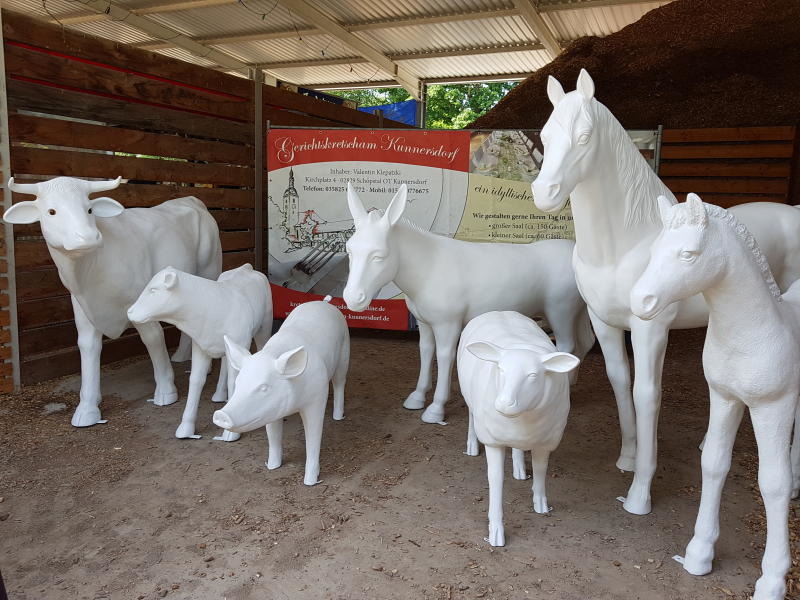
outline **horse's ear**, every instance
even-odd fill
[[[659,195],[657,200],[660,214],[662,222],[665,226],[668,225],[673,204],[667,197],[663,195]]]
[[[357,227],[363,219],[367,217],[367,212],[364,207],[362,202],[353,188],[351,182],[347,181],[347,200],[349,209],[354,220],[354,223]]]
[[[562,86],[559,81],[551,75],[548,76],[547,91],[548,97],[554,107],[564,98],[565,94]]]
[[[406,184],[402,184],[391,201],[383,217],[390,226],[394,225],[401,217],[405,209],[407,201],[407,188]]]
[[[707,224],[708,218],[706,210],[702,200],[697,194],[689,193],[687,196],[686,203],[690,213],[690,223],[704,228]]]
[[[586,100],[593,99],[595,92],[595,88],[593,80],[587,71],[582,68],[578,77],[576,88]]]

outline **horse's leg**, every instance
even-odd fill
[[[633,318],[631,330],[634,358],[635,377],[633,393],[636,419],[637,448],[634,477],[623,506],[628,512],[641,515],[649,513],[651,509],[650,486],[656,469],[657,457],[657,428],[661,397],[661,377],[669,330],[664,324],[657,321],[644,321]]]
[[[552,330],[556,340],[555,344],[558,351],[572,354],[576,354],[577,338],[577,321],[578,313],[565,303],[557,304],[550,308],[545,312],[545,316]],[[573,369],[569,374],[569,379],[570,385],[575,385],[577,378],[577,369]]]
[[[702,487],[700,504],[696,520],[693,538],[687,546],[685,556],[682,561],[685,570],[694,575],[705,575],[711,571],[715,544],[719,535],[719,509],[722,490],[730,467],[732,450],[745,405],[737,399],[724,397],[714,390],[710,388],[710,412],[708,428],[701,458],[702,474]]]
[[[202,350],[194,341],[192,344],[192,354],[191,371],[189,379],[189,388],[186,403],[181,422],[175,434],[176,437],[182,439],[189,438],[198,440],[201,436],[195,434],[195,428],[200,397],[207,378],[211,357]]]
[[[433,327],[436,346],[437,370],[437,381],[432,403],[422,414],[422,421],[428,423],[438,423],[444,420],[445,414],[445,405],[449,396],[451,384],[452,369],[455,359],[459,337],[461,332],[461,321],[438,324]]]
[[[532,462],[533,480],[532,484],[533,500],[533,508],[536,513],[543,514],[550,512],[546,494],[546,478],[550,452],[540,448],[534,448],[532,451]]]
[[[174,376],[166,346],[162,327],[158,321],[136,324],[135,327],[147,349],[153,365],[156,388],[152,402],[157,406],[167,406],[177,401],[177,390],[174,383]]]
[[[432,367],[435,348],[435,340],[433,331],[430,325],[418,319],[419,336],[420,368],[416,389],[408,396],[403,405],[404,408],[414,410],[425,408],[426,394],[431,388]]]
[[[783,600],[786,591],[785,576],[791,565],[788,519],[789,505],[792,488],[792,475],[789,446],[792,426],[797,406],[797,397],[793,394],[776,400],[768,401],[751,406],[750,413],[758,447],[759,461],[758,481],[766,513],[767,529],[765,549],[762,561],[762,575],[756,582],[753,600]]]
[[[791,460],[793,476],[792,495],[792,499],[796,499],[800,494],[800,405],[799,403],[796,412],[795,410],[793,440],[791,450]]]
[[[590,311],[589,312],[592,324],[603,354],[606,367],[606,371],[613,390],[617,405],[620,423],[622,444],[620,454],[615,466],[624,471],[634,471],[637,444],[636,429],[636,420],[630,386],[630,369],[623,330],[611,327]]]
[[[340,351],[338,363],[332,377],[333,393],[333,420],[339,420],[344,419],[345,386],[349,364],[350,350],[350,342],[349,335],[345,335],[342,347]]]
[[[489,486],[489,536],[486,540],[493,546],[505,546],[503,518],[503,506],[502,506],[505,453],[505,447],[484,446],[487,463],[487,475]]]
[[[102,335],[89,320],[77,300],[73,296],[71,297],[78,336],[78,345],[80,354],[81,370],[81,383],[79,397],[79,404],[74,413],[71,422],[74,427],[87,427],[98,423],[102,421],[99,405],[101,401],[100,380],[100,358],[102,347]]]

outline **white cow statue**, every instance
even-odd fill
[[[168,267],[155,275],[145,287],[138,299],[128,310],[128,318],[135,324],[159,321],[173,324],[192,339],[192,362],[187,401],[181,423],[175,434],[177,438],[201,438],[194,433],[200,397],[213,358],[222,358],[216,391],[212,398],[212,402],[225,402],[232,393],[236,372],[228,368],[225,356],[225,336],[237,345],[248,347],[254,339],[258,349],[262,348],[270,337],[273,317],[271,293],[267,277],[254,269],[249,263],[234,269],[223,272],[215,282]],[[226,431],[218,440],[235,441],[240,435]]]
[[[476,439],[485,445],[489,487],[489,543],[493,546],[505,546],[502,503],[505,447],[532,451],[533,493],[533,510],[538,513],[549,513],[545,484],[549,455],[560,443],[566,424],[570,406],[568,373],[578,367],[579,359],[571,354],[557,351],[550,339],[533,320],[513,311],[496,311],[483,314],[471,320],[463,330],[457,356],[458,374],[461,391],[469,408],[469,445],[476,445]]]
[[[19,202],[5,212],[2,219],[13,224],[40,223],[43,235],[62,282],[71,294],[81,360],[80,402],[72,418],[72,426],[85,427],[101,422],[100,358],[103,335],[116,339],[131,325],[126,312],[154,274],[169,265],[213,280],[220,274],[222,258],[218,227],[202,202],[194,197],[174,199],[151,208],[125,208],[113,199],[104,197],[89,200],[89,194],[116,189],[121,180],[89,181],[67,177],[59,177],[48,181],[30,184],[18,184],[11,179],[8,186],[13,192],[35,195],[37,200]],[[156,385],[153,403],[160,406],[172,404],[178,399],[161,324],[153,322],[135,326],[152,360]]]
[[[749,410],[759,454],[758,482],[766,513],[767,531],[761,578],[756,582],[753,600],[783,600],[786,591],[785,576],[791,565],[788,518],[792,481],[790,438],[797,411],[800,380],[800,281],[796,282],[783,295],[756,240],[731,212],[705,203],[691,193],[684,204],[673,205],[666,197],[659,198],[663,230],[651,247],[649,263],[630,292],[630,307],[639,318],[652,320],[676,302],[702,292],[709,309],[709,322],[703,354],[703,365],[710,392],[710,418],[702,454],[702,495],[693,537],[683,558],[676,556],[690,574],[703,575],[711,571],[714,547],[719,534],[719,507],[725,479],[730,468],[732,448],[745,408]]]
[[[276,469],[282,465],[282,440],[283,418],[299,412],[304,426],[306,450],[304,485],[318,484],[320,450],[329,382],[333,383],[333,419],[338,420],[344,419],[344,391],[349,361],[350,345],[348,328],[341,312],[329,303],[331,297],[326,297],[325,301],[313,301],[299,305],[290,313],[277,333],[269,339],[263,349],[251,355],[247,349],[226,337],[228,363],[239,371],[232,396],[224,407],[214,413],[213,422],[224,429],[240,433],[266,426],[269,450],[266,466],[270,469]]]
[[[514,310],[529,316],[544,316],[552,328],[560,351],[573,353],[582,358],[595,342],[586,307],[577,287],[572,266],[573,241],[560,239],[524,244],[466,242],[424,231],[402,217],[407,201],[407,187],[402,184],[383,215],[376,211],[368,213],[354,190],[348,183],[348,204],[355,223],[355,232],[346,244],[349,260],[349,274],[343,297],[350,311],[363,311],[383,286],[392,281],[406,294],[408,307],[419,323],[421,368],[416,388],[403,403],[406,409],[419,409],[425,407],[425,397],[431,386],[431,369],[435,349],[438,367],[438,376],[433,401],[421,415],[425,423],[437,423],[443,421],[450,390],[451,375],[460,333],[465,324],[477,315],[494,310]]]

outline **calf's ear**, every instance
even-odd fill
[[[124,206],[111,198],[107,197],[101,197],[90,201],[92,212],[96,217],[113,217],[121,214],[124,210]]]
[[[8,223],[13,224],[31,224],[39,221],[40,217],[39,210],[36,201],[23,201],[15,204],[3,214],[3,220]]]
[[[484,341],[479,341],[466,344],[466,350],[479,359],[496,363],[500,360],[502,349],[492,343]]]
[[[228,361],[237,371],[241,371],[245,359],[251,356],[250,352],[245,348],[233,341],[225,335],[224,340],[226,348],[226,356]]]
[[[541,360],[543,367],[548,371],[560,373],[566,373],[571,371],[579,365],[580,361],[578,358],[571,354],[562,352],[555,352],[544,355]]]
[[[308,356],[304,346],[299,347],[285,352],[278,357],[275,362],[275,367],[278,374],[288,379],[296,377],[303,373],[307,365]]]

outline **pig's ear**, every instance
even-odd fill
[[[571,371],[579,365],[580,361],[579,359],[571,354],[562,352],[553,352],[543,356],[541,360],[544,370],[559,373],[566,373]]]
[[[237,371],[241,371],[245,359],[251,356],[249,350],[234,342],[227,336],[223,335],[226,349],[226,355],[229,362]]]
[[[496,363],[500,360],[502,349],[492,343],[483,341],[478,341],[466,345],[466,349],[477,358],[487,361]]]
[[[308,356],[304,346],[299,347],[281,354],[276,360],[275,365],[276,371],[282,376],[288,379],[296,377],[303,373],[307,365]]]

